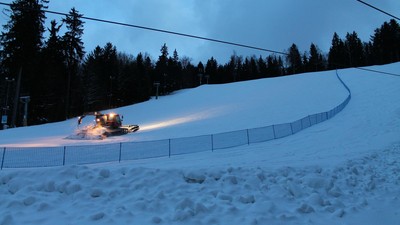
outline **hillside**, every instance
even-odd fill
[[[334,71],[315,73],[234,83],[221,85],[204,85],[197,88],[182,90],[168,96],[163,96],[157,100],[154,99],[143,103],[111,110],[124,116],[124,124],[140,124],[140,132],[120,137],[114,137],[107,140],[99,141],[68,140],[64,138],[74,133],[77,128],[77,118],[58,123],[2,131],[2,137],[0,141],[0,146],[54,146],[110,143],[110,142],[143,141],[192,136],[217,133],[266,126],[274,124],[290,122],[311,114],[329,110],[343,101],[347,96],[347,92],[337,79]]]
[[[400,77],[355,69],[338,70],[339,75],[352,91],[352,99],[344,110],[331,119],[288,137],[272,141],[216,151],[182,155],[172,157],[99,164],[27,169],[3,169],[0,173],[0,224],[338,224],[396,224],[400,219],[400,104]],[[263,126],[296,120],[310,114],[328,110],[342,102],[347,95],[346,90],[337,79],[334,70],[279,78],[258,80],[224,85],[207,85],[194,89],[180,91],[171,96],[115,110],[124,116],[124,122],[139,124],[142,129],[137,133],[100,141],[80,141],[63,139],[76,129],[75,119],[60,123],[0,131],[0,146],[55,146],[153,140],[208,134]],[[400,63],[368,68],[393,73],[400,71]]]

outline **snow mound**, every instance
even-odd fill
[[[0,207],[0,224],[22,224],[26,223],[59,224],[81,223],[90,224],[126,224],[130,223],[147,224],[325,224],[341,224],[345,221],[352,221],[354,212],[363,212],[368,213],[384,206],[385,202],[374,205],[382,199],[388,199],[393,204],[400,204],[400,196],[398,189],[400,182],[400,144],[392,148],[356,159],[349,160],[345,163],[328,168],[316,166],[294,167],[284,167],[273,169],[259,167],[254,168],[229,167],[202,169],[193,169],[186,171],[179,169],[164,170],[135,167],[121,167],[105,169],[99,167],[73,166],[56,169],[15,170],[3,171],[0,175],[0,193],[2,200]],[[400,214],[400,209],[392,208],[387,211],[392,214],[385,221],[390,221]]]

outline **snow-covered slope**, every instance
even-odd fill
[[[321,73],[315,73],[278,78],[258,80],[221,85],[204,85],[194,89],[183,90],[168,96],[139,104],[112,110],[124,116],[124,124],[140,124],[140,131],[126,136],[116,137],[101,141],[84,141],[69,140],[64,138],[74,133],[77,126],[77,119],[72,119],[68,121],[54,124],[14,129],[3,131],[0,140],[0,146],[51,146],[78,145],[92,143],[98,144],[112,142],[153,140],[209,134],[260,127],[274,124],[291,122],[311,114],[329,110],[340,103],[346,98],[348,93],[336,77],[335,71]]]
[[[162,158],[93,165],[27,169],[4,169],[0,173],[0,224],[397,224],[400,219],[400,94],[400,77],[354,69],[338,70],[340,76],[352,91],[352,99],[346,108],[332,119],[285,138],[263,143],[222,150]],[[221,132],[263,126],[296,120],[310,114],[328,110],[342,102],[348,94],[335,76],[334,71],[329,71],[223,85],[209,85],[190,90],[183,90],[173,95],[133,106],[116,109],[123,115],[126,123],[136,123],[142,126],[141,132],[109,139],[101,143],[163,139]],[[100,143],[94,141],[79,142],[62,139],[75,129],[76,120],[61,123],[0,131],[0,146],[51,146]],[[400,71],[400,63],[370,68],[393,73]]]

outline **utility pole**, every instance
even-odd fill
[[[201,73],[198,74],[199,80],[199,85],[202,85],[203,74]]]
[[[167,83],[167,74],[165,73],[163,74],[164,80],[163,91],[163,95],[166,95]]]
[[[159,94],[159,90],[160,82],[156,82],[153,84],[156,88],[156,99],[158,99]]]
[[[11,127],[16,127],[17,116],[18,104],[19,97],[20,91],[21,80],[22,74],[22,66],[21,66],[18,73],[15,93],[14,97],[13,108],[12,119],[11,123]]]
[[[202,85],[202,82],[204,74],[204,70],[202,64],[199,63],[198,70],[199,84],[200,85]]]
[[[30,96],[23,96],[19,98],[21,99],[20,100],[24,105],[24,109],[23,122],[23,126],[27,126],[28,114],[28,104],[30,101]]]
[[[206,74],[205,76],[206,80],[206,83],[209,84],[209,81],[210,75]]]
[[[6,89],[6,93],[5,106],[3,108],[4,112],[2,116],[1,122],[3,125],[3,129],[5,129],[7,128],[8,116],[8,109],[9,111],[8,101],[10,85],[10,83],[15,81],[15,79],[13,78],[11,79],[7,77],[5,79],[7,88]]]

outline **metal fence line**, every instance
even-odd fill
[[[257,128],[240,130],[208,135],[160,140],[137,142],[126,142],[98,145],[71,146],[26,148],[10,147],[5,147],[1,149],[0,157],[1,169],[10,168],[46,167],[85,164],[91,164],[109,162],[118,162],[130,160],[144,159],[162,157],[170,157],[177,155],[218,150],[267,141],[283,138],[297,133],[307,128],[330,119],[343,110],[351,99],[351,89],[345,84],[336,71],[336,76],[348,92],[347,98],[340,104],[328,111],[313,114],[289,123],[277,124]]]

